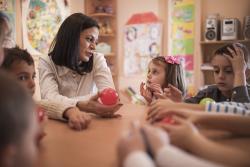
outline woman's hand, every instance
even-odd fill
[[[152,93],[148,88],[147,86],[145,90],[145,83],[142,82],[140,86],[140,91],[141,97],[142,95],[149,104],[153,101],[152,100],[153,96]]]
[[[118,115],[114,114],[120,109],[120,107],[124,104],[118,103],[114,105],[105,105],[98,102],[99,95],[98,94],[96,95],[91,97],[89,101],[85,102],[86,101],[79,101],[77,104],[77,106],[80,110],[88,112],[93,113],[99,116],[109,118],[113,117],[117,117]]]
[[[76,107],[74,107],[67,109],[64,113],[64,117],[68,119],[68,124],[70,128],[77,130],[79,130],[79,131],[87,128],[91,121],[91,120],[90,116],[86,113],[82,112]]]
[[[194,142],[200,135],[200,134],[198,130],[193,124],[192,122],[184,118],[182,118],[178,116],[173,116],[172,118],[175,122],[175,124],[174,125],[170,124],[160,123],[156,125],[164,129],[168,133],[170,140],[171,143],[177,146],[187,150],[190,150],[192,146],[196,144]]]

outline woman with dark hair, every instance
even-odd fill
[[[112,77],[110,70],[103,55],[99,54],[94,51],[98,40],[99,32],[99,27],[97,22],[91,18],[81,13],[75,13],[64,20],[50,48],[49,56],[43,57],[40,58],[39,67],[39,74],[42,99],[52,99],[60,102],[77,106],[80,110],[97,114],[101,116],[113,116],[114,112],[120,108],[121,104],[119,104],[108,106],[98,103],[98,95],[91,97],[93,95],[96,85],[99,91],[109,87],[114,88]]]

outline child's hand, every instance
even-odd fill
[[[244,59],[244,54],[243,50],[236,45],[234,44],[233,46],[235,50],[235,51],[229,48],[228,49],[232,56],[224,54],[224,56],[225,56],[231,61],[234,73],[234,87],[246,85],[246,78],[245,74],[246,68],[247,68],[246,63]]]
[[[122,166],[123,163],[127,156],[131,153],[135,151],[141,151],[145,152],[146,149],[145,148],[144,144],[143,139],[140,132],[140,127],[133,126],[127,134],[123,135],[121,139],[119,140],[117,148],[118,154],[119,163],[120,165],[118,166]]]
[[[175,102],[182,102],[182,92],[177,88],[170,84],[168,84],[168,88],[165,88],[164,91],[165,96]]]
[[[228,55],[224,54],[231,62],[233,67],[234,72],[237,73],[245,73],[247,67],[246,64],[244,57],[244,53],[242,49],[236,45],[235,44],[233,45],[234,49],[233,51],[232,49],[228,47],[229,52],[232,54],[232,57]]]
[[[143,96],[149,104],[152,102],[152,97],[153,99],[152,93],[147,87],[145,90],[144,85],[145,87],[145,83],[141,83],[140,88],[140,92],[141,96]]]
[[[176,107],[176,103],[175,103],[172,101],[168,99],[159,99],[155,101],[150,104],[149,109],[147,115],[147,120],[151,120],[153,117],[159,113],[160,113],[166,110],[167,109],[172,110],[170,109],[175,109]]]
[[[192,146],[192,145],[196,144],[194,142],[196,137],[197,137],[200,135],[197,128],[189,121],[177,116],[173,116],[172,119],[177,123],[175,125],[160,123],[156,125],[167,131],[170,138],[170,142],[173,144],[178,146],[184,149],[190,150]]]
[[[154,158],[155,156],[156,158],[157,151],[158,153],[160,149],[166,145],[170,144],[169,143],[169,138],[166,132],[165,132],[161,129],[156,127],[147,125],[144,125],[141,127],[144,132],[145,135],[147,139],[149,146],[148,146]]]
[[[86,113],[82,112],[76,107],[72,107],[65,111],[64,115],[67,119],[68,117],[68,124],[70,128],[77,130],[82,130],[87,128],[91,121],[91,120],[90,116]]]
[[[152,83],[148,86],[148,87],[151,92],[153,92],[153,94],[158,100],[158,98],[165,99],[166,98],[160,84]]]
[[[163,110],[158,112],[154,114],[149,118],[151,123],[155,123],[160,121],[167,117],[169,117],[176,116],[184,118],[192,122],[192,123],[196,123],[198,122],[200,117],[199,117],[202,113],[198,111],[187,111],[187,109],[170,109],[172,110],[167,109],[165,110]]]

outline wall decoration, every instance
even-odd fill
[[[9,18],[10,32],[8,32],[8,33],[3,45],[5,46],[3,47],[13,47],[15,45],[16,37],[16,22],[15,24],[16,18],[16,4],[15,0],[0,0],[0,10],[4,12],[8,17]]]
[[[193,90],[194,86],[194,73],[193,69],[194,67],[193,62],[194,48],[194,24],[195,8],[195,4],[194,0],[170,0],[169,3],[169,9],[170,13],[168,16],[169,24],[168,22],[169,28],[169,32],[168,34],[169,38],[168,47],[168,55],[178,56],[181,60],[183,65],[184,65],[185,74],[188,87],[188,92],[187,92],[190,96],[194,94]]]
[[[33,55],[37,55],[48,54],[49,48],[61,24],[66,17],[69,13],[68,2],[65,0],[22,0],[22,11],[23,33],[23,38],[24,48],[27,48],[29,52]]]
[[[124,69],[124,73],[126,76],[144,73],[147,69],[149,61],[154,57],[159,56],[161,52],[162,38],[161,39],[162,31],[162,25],[154,14],[150,12],[146,13],[134,14],[128,21],[125,27],[124,34],[124,65],[123,63]]]

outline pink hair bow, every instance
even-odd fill
[[[167,63],[174,64],[180,64],[179,58],[178,60],[176,57],[172,56],[165,56],[165,60]]]

